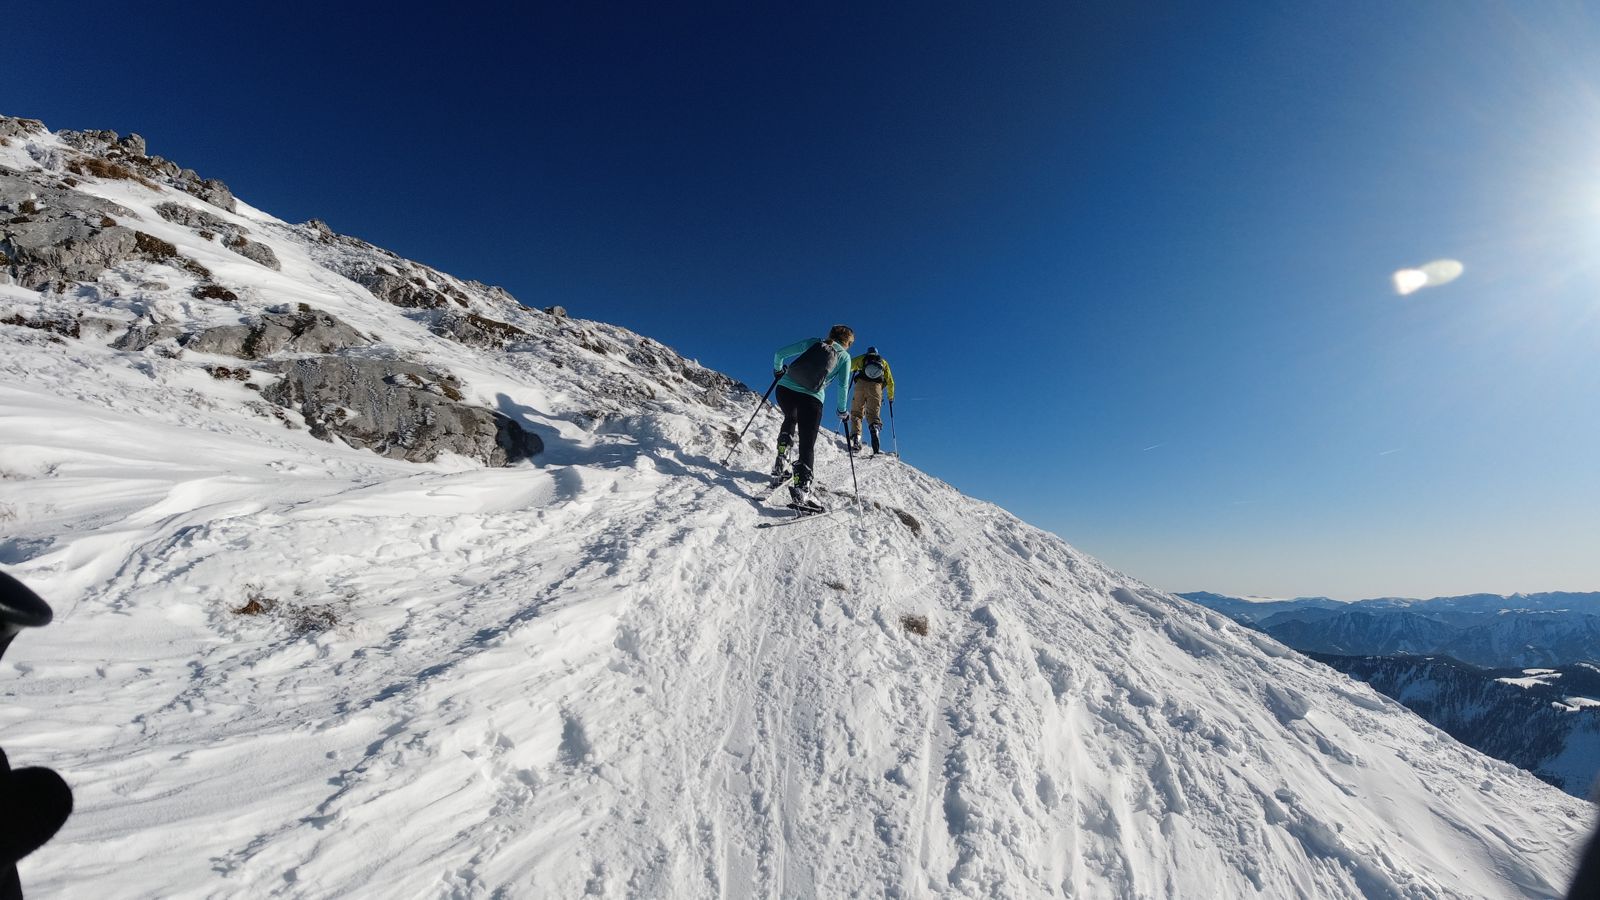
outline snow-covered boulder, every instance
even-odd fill
[[[458,384],[428,367],[399,361],[343,356],[321,356],[269,364],[267,368],[284,376],[261,392],[265,399],[300,411],[315,437],[334,438],[385,456],[416,462],[431,462],[447,452],[493,466],[501,466],[531,458],[544,449],[539,438],[502,413],[462,403]]]

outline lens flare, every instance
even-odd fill
[[[1417,268],[1397,270],[1392,276],[1395,289],[1402,296],[1408,295],[1425,287],[1441,286],[1457,279],[1465,271],[1462,262],[1451,259],[1441,259],[1432,261]]]

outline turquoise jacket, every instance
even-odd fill
[[[793,382],[786,376],[778,382],[779,386],[816,398],[821,403],[825,405],[825,395],[828,381],[836,382],[840,388],[838,396],[837,411],[840,415],[848,413],[848,378],[852,359],[847,352],[842,352],[838,362],[821,389],[814,391]],[[773,368],[774,372],[784,368],[786,361],[795,357],[822,341],[816,338],[807,338],[779,349],[774,356]]]

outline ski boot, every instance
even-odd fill
[[[777,488],[791,477],[793,471],[789,468],[787,457],[790,445],[779,443],[777,450],[777,455],[771,471],[771,488]]]
[[[791,502],[788,507],[795,510],[803,515],[825,512],[827,508],[811,498],[811,488],[809,480],[803,481],[797,477],[790,487]]]

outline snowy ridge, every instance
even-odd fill
[[[1457,743],[1384,697],[1230,620],[1108,569],[1057,539],[890,457],[858,462],[863,507],[783,530],[752,527],[783,512],[752,500],[776,420],[763,416],[730,472],[717,464],[754,399],[626,330],[519,309],[502,292],[424,272],[418,277],[530,337],[503,349],[471,347],[430,331],[430,312],[386,304],[354,280],[365,266],[415,265],[246,210],[240,218],[283,264],[272,272],[153,214],[158,202],[200,203],[166,187],[86,178],[77,189],[116,200],[239,295],[232,305],[193,299],[180,271],[154,263],[126,263],[66,292],[0,285],[0,307],[32,320],[79,313],[125,325],[152,313],[188,327],[227,323],[278,304],[310,303],[378,339],[364,352],[422,361],[454,372],[468,398],[513,416],[545,441],[534,463],[494,469],[457,457],[416,465],[314,438],[240,382],[208,376],[205,365],[239,361],[109,348],[113,327],[76,338],[0,323],[0,562],[55,604],[56,624],[18,640],[0,666],[0,732],[14,763],[56,766],[76,789],[79,808],[59,837],[23,863],[23,884],[41,896],[548,897],[1546,897],[1559,895],[1591,817],[1589,805]],[[0,166],[29,173],[56,139],[44,134],[0,148]],[[846,458],[831,443],[819,452],[819,477],[837,491],[849,481]],[[926,636],[907,631],[903,616],[926,616]]]

